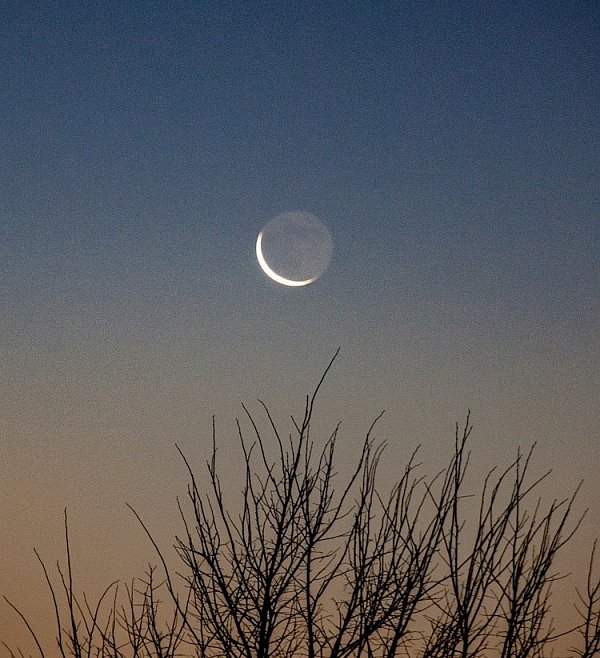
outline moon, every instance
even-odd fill
[[[305,286],[317,280],[327,269],[332,255],[333,245],[331,234],[327,228],[316,215],[303,211],[281,213],[261,229],[256,239],[256,258],[263,272],[273,280],[282,285],[294,287]]]

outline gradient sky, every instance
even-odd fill
[[[555,470],[550,495],[564,495],[585,477],[579,506],[593,508],[570,555],[585,555],[598,532],[600,405],[600,4],[596,2],[212,2],[20,2],[0,5],[0,353],[3,412],[0,424],[0,514],[3,532],[0,589],[32,616],[44,636],[51,610],[32,548],[36,546],[51,565],[62,555],[62,508],[69,507],[78,580],[92,595],[113,579],[140,575],[153,553],[125,503],[133,503],[166,547],[178,526],[174,496],[185,493],[185,473],[174,447],[176,441],[198,465],[208,456],[211,416],[216,413],[222,452],[236,474],[234,419],[244,401],[257,410],[256,398],[264,399],[283,421],[298,410],[338,345],[342,351],[324,390],[319,413],[325,427],[342,418],[343,459],[352,458],[373,416],[387,409],[377,436],[389,442],[385,473],[389,477],[419,442],[427,468],[437,468],[450,454],[455,423],[474,413],[473,457],[482,469],[511,460],[518,447],[538,442],[537,465]],[[334,235],[331,267],[315,284],[297,290],[280,286],[261,273],[253,252],[257,233],[274,215],[298,209],[317,214]],[[0,627],[11,645],[25,637],[18,619],[3,605]]]

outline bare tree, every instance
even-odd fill
[[[594,542],[589,565],[586,589],[584,593],[578,592],[578,598],[581,605],[575,605],[582,621],[578,629],[581,639],[581,645],[573,649],[574,655],[584,658],[589,658],[600,655],[600,578],[594,578],[594,562],[597,543]]]
[[[111,583],[94,606],[75,597],[66,519],[67,572],[58,571],[64,606],[42,561],[56,612],[58,648],[62,657],[173,657],[181,655],[238,658],[322,658],[418,656],[424,658],[495,656],[499,658],[535,658],[548,655],[556,638],[569,631],[580,639],[571,655],[589,658],[600,653],[600,581],[594,575],[592,552],[586,591],[579,594],[581,622],[575,629],[555,630],[550,614],[552,584],[560,575],[553,570],[555,557],[577,529],[581,519],[572,521],[574,496],[545,505],[534,497],[542,478],[530,478],[531,449],[502,471],[491,470],[480,489],[474,522],[463,509],[468,493],[465,482],[469,458],[467,447],[471,430],[469,418],[462,429],[456,428],[454,452],[446,469],[430,477],[420,476],[416,450],[387,494],[378,485],[378,468],[385,446],[372,439],[377,418],[367,432],[354,469],[344,480],[334,469],[339,425],[320,446],[312,439],[311,428],[317,395],[333,360],[305,405],[302,418],[291,423],[292,432],[284,437],[267,406],[261,403],[267,430],[244,406],[250,438],[238,421],[239,442],[245,464],[239,500],[232,500],[221,481],[214,421],[212,453],[207,463],[207,491],[185,455],[180,451],[190,479],[185,500],[178,502],[183,531],[175,540],[176,570],[146,524],[133,510],[156,550],[164,576],[150,566],[145,576],[121,588]],[[30,629],[42,657],[45,653],[26,617],[11,603]]]
[[[173,658],[180,655],[179,650],[184,638],[184,621],[177,608],[169,604],[169,613],[162,615],[160,592],[164,590],[164,582],[156,582],[156,567],[148,567],[145,576],[133,579],[129,584],[125,584],[123,602],[119,602],[119,585],[115,580],[105,589],[93,605],[85,594],[81,597],[76,596],[73,583],[73,574],[67,517],[65,510],[65,535],[67,568],[66,574],[57,562],[59,588],[55,586],[44,562],[36,551],[36,555],[42,567],[52,599],[56,623],[56,646],[61,657],[86,658],[110,657],[114,658],[137,657]],[[23,620],[32,636],[40,654],[43,658],[46,653],[31,624],[19,609],[5,597],[7,602]],[[11,658],[24,655],[19,649],[16,653],[5,644]],[[55,655],[54,650],[47,655]]]

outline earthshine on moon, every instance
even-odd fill
[[[313,213],[303,212],[287,212],[279,215],[272,220],[259,232],[256,242],[256,254],[259,265],[270,278],[283,285],[295,287],[305,286],[315,281],[325,272],[331,259],[333,243],[329,230]]]

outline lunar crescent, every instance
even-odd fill
[[[281,276],[271,269],[264,257],[262,253],[262,247],[261,247],[263,232],[261,231],[258,235],[256,243],[256,253],[257,259],[262,269],[270,278],[279,283],[288,286],[298,287],[308,285],[317,279],[315,277],[300,281],[287,279]]]

